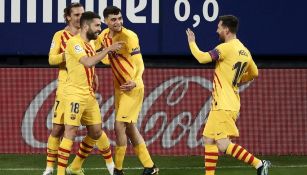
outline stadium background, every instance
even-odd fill
[[[256,1],[249,1],[239,0],[235,1],[205,0],[196,1],[176,0],[161,1],[157,0],[115,0],[111,1],[101,0],[79,0],[84,4],[86,9],[92,9],[100,14],[105,4],[114,4],[122,7],[125,26],[138,34],[146,68],[144,79],[146,88],[144,104],[138,125],[143,134],[152,154],[174,156],[202,155],[203,151],[201,139],[201,133],[208,109],[214,64],[201,65],[191,56],[186,39],[185,30],[188,26],[195,32],[199,46],[203,50],[212,49],[218,42],[216,33],[217,15],[233,14],[239,17],[240,21],[239,38],[251,51],[254,59],[260,70],[259,78],[254,82],[241,89],[242,107],[238,124],[241,136],[235,140],[257,155],[307,155],[307,53],[306,44],[307,36],[305,32],[307,25],[304,21],[307,14],[305,9],[307,2],[302,1],[290,2],[285,0],[273,1],[260,0]],[[0,154],[15,153],[19,154],[40,153],[45,153],[46,142],[51,128],[51,109],[54,101],[57,73],[57,69],[48,65],[48,53],[52,37],[55,31],[62,29],[65,25],[62,18],[63,7],[72,1],[32,0],[0,0],[0,35],[1,41],[0,58],[0,98],[1,113],[0,120]],[[114,121],[111,73],[107,67],[98,64],[98,75],[102,84],[97,95],[101,106],[101,112],[104,117],[106,131],[114,141],[113,123]],[[85,134],[81,127],[80,136]],[[200,23],[195,22],[199,16]]]

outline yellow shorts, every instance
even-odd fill
[[[64,103],[64,99],[63,95],[56,95],[55,101],[53,109],[53,114],[52,123],[57,124],[64,124],[64,111],[65,107]]]
[[[233,137],[237,137],[239,136],[239,132],[235,123],[238,116],[238,112],[233,111],[217,110],[215,111],[210,111],[207,122],[206,121],[205,127],[203,132],[203,136],[217,140],[225,138]]]
[[[137,123],[138,116],[141,110],[144,96],[144,88],[138,88],[140,89],[135,89],[128,92],[125,92],[115,89],[115,111],[116,121],[118,121],[130,123]]]
[[[88,96],[85,98],[81,98],[74,96],[68,96],[66,97],[65,98],[65,104],[64,123],[65,125],[80,126],[81,124],[86,126],[89,125],[101,124],[102,123],[100,111],[98,102],[97,101],[93,96]]]

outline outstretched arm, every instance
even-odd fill
[[[209,55],[209,52],[204,52],[200,50],[199,49],[195,41],[195,36],[193,32],[194,31],[192,31],[188,28],[186,31],[187,36],[190,49],[193,55],[198,61],[200,63],[205,64],[213,61],[212,60],[210,53]]]

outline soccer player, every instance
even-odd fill
[[[105,48],[117,41],[124,41],[125,43],[124,48],[117,52],[112,52],[108,54],[107,60],[104,59],[104,63],[110,63],[113,74],[113,78],[115,95],[115,113],[116,117],[115,126],[116,138],[115,161],[114,175],[123,175],[123,163],[127,145],[127,137],[129,138],[134,148],[134,150],[144,168],[143,175],[157,174],[159,170],[154,164],[147,149],[146,145],[136,126],[139,113],[141,109],[144,95],[144,86],[142,78],[142,75],[144,71],[144,64],[143,62],[139,44],[138,37],[134,32],[123,27],[123,20],[121,11],[118,7],[112,6],[108,6],[103,12],[105,24],[109,27],[101,33],[96,41],[96,50],[98,45]]]
[[[93,86],[95,71],[95,66],[109,51],[116,51],[121,48],[123,43],[117,42],[101,51],[100,53],[96,54],[94,48],[94,43],[89,41],[96,39],[101,31],[101,22],[100,16],[92,12],[84,12],[80,19],[80,24],[81,30],[79,34],[69,39],[66,44],[65,57],[66,59],[67,77],[64,89],[64,121],[65,127],[64,136],[60,144],[58,151],[58,158],[57,175],[65,175],[65,171],[70,153],[73,145],[73,142],[77,134],[78,127],[82,124],[86,126],[88,131],[87,135],[83,140],[80,146],[79,152],[77,154],[80,158],[80,165],[91,151],[98,140],[104,135],[105,135],[101,128],[102,119],[101,119],[99,106],[97,101],[95,98]],[[72,166],[66,169],[68,174],[76,174],[80,175],[84,174],[82,169],[76,169]]]
[[[50,49],[49,56],[49,65],[58,65],[59,67],[58,82],[56,94],[55,102],[53,110],[54,116],[52,119],[53,124],[51,133],[48,139],[47,148],[47,166],[42,175],[52,175],[54,166],[57,156],[58,148],[60,143],[60,139],[64,132],[64,107],[63,96],[64,84],[67,77],[67,73],[65,61],[65,56],[64,52],[66,47],[66,42],[73,36],[79,33],[80,29],[80,18],[84,10],[83,5],[79,3],[70,3],[64,10],[64,16],[67,26],[62,30],[56,32],[53,37],[52,42]]]
[[[48,139],[47,148],[47,165],[43,175],[49,175],[53,173],[53,169],[57,156],[58,148],[60,143],[60,139],[64,132],[64,106],[63,97],[64,83],[67,77],[67,72],[64,53],[66,46],[67,41],[73,36],[77,35],[80,31],[80,18],[84,10],[83,4],[78,3],[70,3],[64,10],[64,17],[67,25],[64,29],[59,31],[55,33],[53,38],[49,54],[49,61],[50,65],[58,65],[59,67],[58,84],[55,103],[53,110],[54,116],[52,120],[53,125],[51,133]],[[110,148],[110,144],[107,137],[104,132],[101,137],[97,142],[97,146],[100,151],[105,159],[106,165],[111,175],[113,174],[114,164]],[[77,157],[71,166],[78,168],[78,162],[84,158],[80,158],[77,154]],[[98,88],[98,79],[95,75],[95,90],[99,89]],[[81,148],[82,148],[82,144],[80,144]]]
[[[230,137],[239,137],[239,132],[235,124],[240,110],[240,99],[238,90],[238,86],[243,83],[247,83],[258,76],[258,70],[248,49],[237,39],[236,34],[238,30],[239,22],[235,16],[229,15],[219,17],[217,32],[222,43],[212,50],[207,52],[202,52],[198,47],[195,41],[194,33],[188,28],[186,32],[190,49],[193,55],[201,64],[205,64],[214,61],[216,62],[213,84],[212,99],[211,109],[203,132],[205,147],[205,175],[214,175],[218,158],[218,152],[220,151],[232,156],[237,159],[254,166],[257,170],[257,175],[267,175],[270,162],[265,160],[258,159],[241,146],[231,142]]]

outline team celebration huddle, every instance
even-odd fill
[[[49,175],[57,173],[57,175],[82,175],[87,174],[82,168],[85,160],[91,153],[93,149],[98,149],[105,162],[107,168],[110,175],[122,175],[126,172],[123,164],[128,143],[131,142],[135,154],[138,158],[143,168],[142,175],[164,174],[153,161],[144,140],[137,127],[138,116],[141,110],[144,96],[144,85],[142,77],[145,68],[137,34],[123,26],[122,10],[115,6],[107,6],[103,12],[103,19],[96,13],[84,10],[83,4],[77,3],[71,3],[64,10],[64,17],[67,24],[65,28],[56,32],[53,37],[49,54],[49,64],[59,66],[58,83],[53,111],[52,130],[48,138],[47,149],[46,168],[42,175]],[[235,16],[231,15],[219,16],[217,31],[221,43],[212,50],[203,53],[197,46],[195,36],[192,30],[188,29],[181,37],[186,37],[192,54],[201,64],[216,62],[213,82],[211,109],[203,131],[204,151],[204,175],[215,175],[220,152],[229,155],[254,167],[256,175],[268,175],[270,162],[266,160],[261,160],[241,146],[231,141],[232,137],[240,137],[236,122],[240,109],[239,86],[254,80],[258,75],[258,70],[248,49],[237,38],[236,34],[238,30],[239,22]],[[115,121],[114,125],[116,145],[113,149],[108,138],[102,127],[102,118],[98,102],[94,96],[99,86],[114,86]],[[109,85],[104,82],[100,82],[95,70],[95,65],[101,62],[109,66],[113,76],[113,85]],[[86,126],[87,134],[79,144],[79,148],[72,162],[68,161],[80,125]]]

